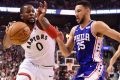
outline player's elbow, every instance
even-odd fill
[[[120,44],[120,35],[119,33],[118,40]]]
[[[67,57],[70,55],[70,52],[67,50],[63,51],[60,52],[62,52],[62,56]]]
[[[120,44],[120,33],[118,34],[117,34],[115,38],[116,38],[116,39]]]
[[[63,55],[64,57],[68,57],[70,54],[68,52],[64,52]]]

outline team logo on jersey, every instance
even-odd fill
[[[27,48],[29,48],[30,49],[33,42],[35,42],[41,39],[46,40],[47,40],[48,36],[43,34],[39,35],[37,35],[29,39],[30,40],[26,43],[28,43]],[[40,44],[41,46],[43,45],[41,44]],[[37,46],[37,43],[36,44]]]
[[[84,45],[85,41],[90,41],[90,37],[89,33],[85,33],[83,34],[79,34],[75,36],[74,37],[74,41],[76,41],[78,48],[77,47],[78,50],[85,49],[85,43]]]
[[[74,39],[76,42],[81,41],[90,41],[90,37],[89,33],[85,33],[83,34],[79,34],[75,36],[74,35]]]

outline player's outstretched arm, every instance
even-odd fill
[[[120,42],[120,33],[116,31],[115,30],[110,28],[108,25],[101,21],[97,21],[93,23],[93,25],[92,29],[95,34],[99,33],[103,35],[107,36],[119,42]]]
[[[47,9],[47,4],[45,0],[43,5],[41,2],[40,5],[37,10],[37,18],[39,22],[44,30],[45,31],[46,31],[48,35],[54,39],[56,39],[57,35],[58,37],[58,31],[54,28],[56,27],[54,27],[49,23],[48,19],[44,17],[46,13]]]
[[[47,9],[47,4],[45,0],[43,5],[40,1],[39,6],[37,10],[37,13],[36,13],[38,21],[40,22],[44,30],[45,29],[51,24],[49,22],[45,17]]]
[[[72,50],[73,50],[74,44],[74,36],[73,35],[74,31],[74,27],[73,27],[70,33],[69,38],[70,39],[68,39],[66,44],[64,44],[63,40],[60,40],[62,39],[58,36],[56,39],[57,42],[60,50],[61,51],[63,56],[66,57],[70,55]]]
[[[107,71],[108,73],[112,72],[113,68],[113,65],[116,61],[119,56],[120,58],[120,44],[118,48],[118,49],[111,59],[110,62],[109,67],[108,65]]]

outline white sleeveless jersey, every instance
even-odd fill
[[[36,26],[35,26],[32,32],[28,41],[24,44],[22,46],[25,50],[25,58],[30,61],[34,63],[39,65],[43,65],[48,66],[46,65],[50,66],[48,65],[54,65],[55,59],[54,60],[55,46],[55,40],[50,37],[45,31],[41,30]]]

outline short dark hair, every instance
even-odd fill
[[[28,5],[33,6],[30,4],[24,4],[20,9],[20,14],[23,13],[25,5],[26,6],[30,6]]]
[[[89,1],[85,0],[79,0],[81,1],[77,1],[76,5],[83,5],[83,6],[88,8],[91,9],[91,5]]]
[[[20,13],[23,13],[25,5],[26,7],[27,5],[28,4],[24,4],[20,9]]]

